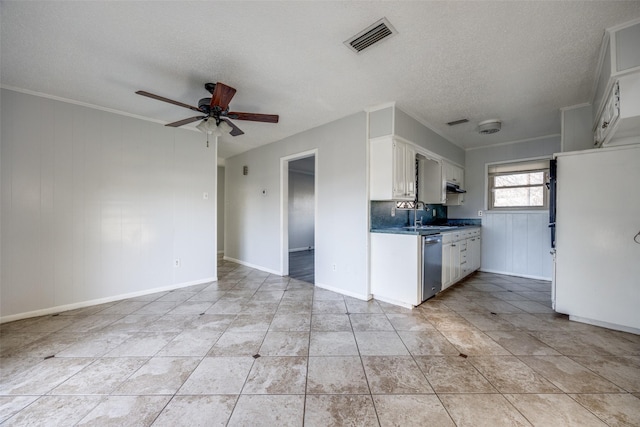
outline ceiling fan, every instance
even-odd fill
[[[203,98],[199,100],[197,107],[173,100],[141,90],[136,92],[137,94],[190,109],[201,114],[199,115],[167,124],[164,126],[177,127],[200,120],[203,121],[196,127],[206,133],[214,133],[220,127],[227,128],[224,130],[234,137],[245,133],[228,119],[273,123],[278,123],[279,115],[238,112],[229,111],[229,104],[236,92],[236,89],[219,82],[215,83],[206,83],[204,86],[207,91],[211,93],[211,98]]]

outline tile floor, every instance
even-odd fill
[[[640,425],[640,336],[574,323],[550,311],[550,283],[480,272],[412,311],[376,301],[365,302],[317,288],[297,280],[275,276],[221,260],[218,282],[0,325],[0,421],[1,425],[192,426],[341,426],[346,425],[379,426],[605,426]]]

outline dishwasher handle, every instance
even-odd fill
[[[437,238],[425,238],[424,240],[424,244],[427,245],[437,244],[441,243],[441,239]]]

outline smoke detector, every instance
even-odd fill
[[[480,134],[491,134],[499,132],[501,129],[501,121],[497,119],[491,119],[483,121],[478,124],[478,130]]]

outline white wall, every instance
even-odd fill
[[[2,257],[0,318],[4,321],[152,291],[212,280],[216,277],[216,148],[206,148],[202,134],[62,102],[2,89],[1,102],[1,203]],[[181,259],[181,267],[174,268],[175,258]],[[203,192],[208,192],[209,199],[204,201]]]
[[[314,190],[314,182],[315,178],[313,174],[302,173],[291,170],[295,162],[290,162],[289,183],[289,219],[288,223],[289,243],[289,251],[304,250],[315,247],[314,238],[315,209]]]
[[[225,172],[225,168],[219,166],[217,169],[217,253],[224,253],[224,223],[225,189],[225,182],[224,178]]]
[[[560,135],[509,144],[504,144],[475,149],[467,150],[465,164],[465,185],[467,192],[464,206],[452,206],[448,208],[448,218],[477,218],[478,210],[483,210],[482,225],[482,270],[522,276],[551,279],[551,270],[550,241],[547,211],[531,213],[513,212],[508,213],[484,211],[486,204],[486,164],[543,157],[550,157],[554,153],[560,151]]]
[[[316,252],[316,286],[333,289],[362,298],[368,298],[367,272],[368,232],[367,162],[366,139],[366,114],[362,112],[226,159],[226,194],[225,257],[275,273],[281,273],[282,258],[280,216],[281,211],[280,190],[280,158],[317,148],[317,207],[315,248]],[[244,164],[249,167],[248,176],[241,175]],[[332,264],[336,264],[336,271],[332,270]],[[266,196],[261,195],[264,188]]]

